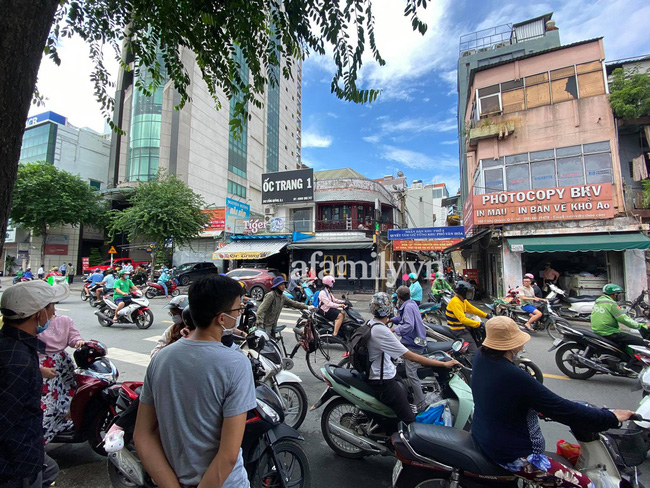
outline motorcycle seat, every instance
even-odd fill
[[[471,473],[487,476],[495,476],[512,477],[512,474],[486,457],[472,437],[470,433],[451,427],[414,422],[409,425],[406,436],[413,449],[420,454],[450,466],[454,466]]]
[[[580,333],[581,331],[585,336],[604,341],[605,342],[609,344],[610,344],[618,349],[622,349],[625,350],[625,347],[622,345],[617,343],[612,340],[608,339],[604,336],[597,334],[590,330],[580,329]]]
[[[286,327],[285,325],[274,325],[272,329],[272,333],[275,334],[282,332]]]
[[[431,323],[427,322],[427,326],[429,327],[436,332],[437,332],[448,337],[456,337],[456,334],[447,326],[436,324]]]
[[[440,304],[437,302],[424,302],[419,305],[420,310],[427,308],[438,308]]]
[[[593,302],[599,297],[585,295],[584,296],[572,297],[566,297],[567,302],[571,303],[588,302]]]
[[[429,340],[426,346],[426,353],[430,354],[437,352],[446,352],[451,350],[454,343],[453,341],[443,342],[436,342]]]
[[[366,382],[358,371],[351,369],[335,367],[330,372],[334,379],[345,386],[352,387],[364,392],[374,397],[376,396],[375,390]]]

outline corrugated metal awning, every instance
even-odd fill
[[[212,260],[228,260],[232,259],[245,260],[264,259],[281,251],[289,242],[285,240],[240,240],[229,244],[213,253]]]

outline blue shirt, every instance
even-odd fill
[[[163,271],[160,276],[158,280],[159,284],[161,282],[165,282],[169,281],[170,278],[168,274],[164,271]]]
[[[104,287],[107,289],[113,289],[114,287],[115,277],[111,274],[105,276],[103,280],[104,282]]]
[[[413,282],[409,287],[411,299],[415,301],[422,301],[422,295],[423,293],[422,288],[418,281]]]
[[[503,465],[534,453],[543,454],[545,444],[538,421],[538,412],[560,423],[597,432],[618,426],[618,421],[615,415],[608,410],[589,407],[563,398],[554,393],[512,362],[504,358],[497,359],[487,356],[479,349],[474,355],[472,372],[471,385],[475,406],[471,434],[486,455],[496,462]]]
[[[104,277],[101,273],[93,273],[86,281],[90,283],[92,285],[94,285],[103,281]]]
[[[411,299],[404,302],[400,307],[398,316],[391,319],[393,323],[400,325],[392,330],[401,338],[402,344],[416,352],[421,352],[425,350],[425,347],[415,343],[415,338],[418,337],[426,341],[426,330],[420,314],[418,305]]]

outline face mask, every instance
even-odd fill
[[[130,277],[130,275],[126,274],[128,275],[124,275],[124,280],[128,280]]]
[[[49,315],[48,317],[46,311],[46,315],[48,318],[44,325],[37,325],[37,334],[39,334],[46,330],[49,327],[50,323]]]
[[[179,324],[183,322],[182,317],[181,315],[174,315],[173,314],[172,319],[174,323],[175,324]]]
[[[232,318],[235,320],[235,326],[231,328],[226,328],[222,323],[221,326],[223,330],[222,336],[232,335],[237,328],[239,327],[241,319],[241,315],[240,315],[236,318],[224,313],[225,316]]]

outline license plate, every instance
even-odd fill
[[[395,486],[403,467],[401,460],[397,460],[394,466],[392,474],[392,486]]]

